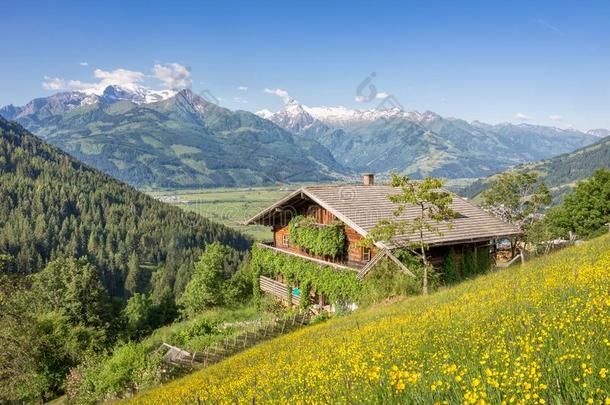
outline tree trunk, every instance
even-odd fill
[[[423,271],[423,287],[422,291],[423,295],[428,295],[428,267],[429,266],[425,265]]]
[[[428,295],[428,267],[429,267],[424,243],[423,232],[421,224],[419,229],[420,245],[420,249],[424,266],[423,273],[423,280],[422,291],[423,295]],[[422,221],[425,217],[425,207],[423,203],[420,204],[421,216]]]
[[[423,282],[422,291],[423,295],[428,295],[428,268],[429,266],[425,250],[424,244],[422,243],[421,242],[420,246],[423,264],[424,264],[423,275]]]

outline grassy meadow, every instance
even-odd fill
[[[296,184],[289,186],[277,186],[246,188],[225,188],[157,191],[149,193],[154,197],[161,199],[189,211],[195,212],[214,221],[225,224],[246,234],[259,241],[271,239],[272,233],[268,227],[255,225],[247,226],[241,225],[244,221],[250,218],[267,206],[273,203],[298,187]]]
[[[146,391],[132,399],[135,404],[201,403],[467,403],[610,404],[610,237],[606,236],[515,267],[485,275],[430,295],[399,299],[314,325],[257,346],[222,362],[164,386]]]

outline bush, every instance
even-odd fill
[[[459,281],[461,278],[457,268],[457,262],[455,252],[452,247],[449,252],[445,258],[443,262],[442,269],[442,274],[441,276],[443,280],[448,283],[453,283]]]
[[[490,248],[488,246],[484,247],[479,247],[477,250],[477,273],[482,274],[486,273],[491,270],[492,266],[492,260]]]
[[[290,242],[317,256],[326,256],[335,257],[343,254],[345,247],[345,237],[344,226],[341,222],[323,225],[318,224],[311,218],[301,216],[297,216],[290,221],[289,228]]]
[[[359,306],[367,306],[381,301],[389,297],[405,295],[413,295],[421,293],[421,277],[413,277],[405,273],[393,262],[387,259],[383,259],[375,267],[372,271],[370,271],[362,281],[362,294],[358,301]],[[421,266],[416,268],[412,266],[408,267],[417,274]]]
[[[128,301],[126,306],[123,311],[123,314],[126,320],[126,333],[129,338],[136,338],[150,331],[154,326],[152,323],[153,312],[154,308],[152,301],[146,294],[134,293]]]
[[[253,286],[253,278],[250,266],[249,260],[245,260],[239,267],[236,273],[225,283],[224,290],[224,300],[225,304],[230,306],[243,305],[245,302],[249,301],[252,296]]]
[[[66,385],[69,400],[79,403],[99,402],[105,400],[120,398],[143,388],[159,383],[161,378],[161,357],[149,354],[144,345],[132,342],[116,348],[110,356],[95,356],[71,371]]]
[[[461,262],[461,271],[462,277],[466,278],[477,274],[477,264],[475,260],[474,251],[467,249],[469,250],[464,250],[462,255]]]
[[[206,246],[206,249],[195,266],[195,271],[183,294],[180,298],[180,302],[184,307],[184,313],[187,315],[192,315],[200,311],[213,306],[221,305],[223,302],[223,284],[224,266],[225,260],[230,254],[229,248],[217,242],[215,242]]]

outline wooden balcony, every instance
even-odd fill
[[[358,272],[366,266],[369,262],[358,262],[352,261],[338,262],[334,262],[310,256],[304,253],[296,251],[293,249],[275,246],[271,243],[257,243],[257,247],[264,249],[268,249],[278,253],[290,255],[301,258],[301,259],[313,262],[322,266],[328,266],[340,270],[346,270]]]
[[[289,287],[284,284],[280,282],[267,277],[261,275],[259,279],[260,283],[260,288],[262,292],[268,293],[284,301],[288,301],[288,297]],[[293,294],[292,292],[291,297],[291,301],[288,303],[298,305],[301,299],[300,295]]]

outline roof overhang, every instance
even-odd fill
[[[334,208],[318,198],[312,193],[308,192],[306,188],[299,188],[299,189],[291,193],[272,205],[266,208],[251,218],[244,222],[244,225],[249,225],[254,224],[261,220],[266,215],[270,214],[277,209],[281,207],[294,198],[300,195],[304,195],[331,213],[337,218],[352,228],[362,236],[366,237],[369,234],[363,229],[340,212],[335,210]]]
[[[360,235],[366,238],[369,233],[364,229],[349,218],[319,198],[313,193],[309,192],[306,187],[302,187],[287,195],[275,203],[261,211],[243,223],[245,225],[261,223],[265,216],[269,215],[280,209],[293,199],[303,195],[331,213],[338,219],[353,229]],[[517,229],[513,232],[504,232],[500,234],[488,235],[478,237],[449,240],[426,244],[429,247],[447,246],[456,244],[473,243],[504,238],[508,238],[522,235],[522,231]],[[393,250],[399,247],[392,242],[375,242],[375,246],[381,249]]]

